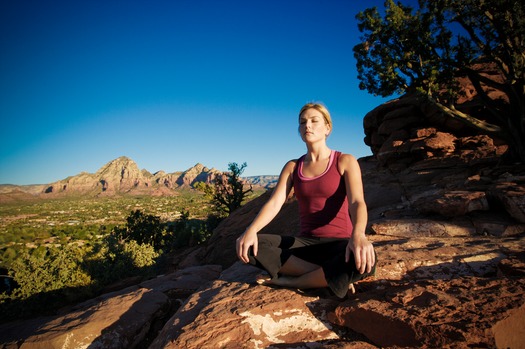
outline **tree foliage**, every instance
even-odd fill
[[[467,124],[482,132],[495,134],[507,140],[515,157],[525,162],[525,4],[519,0],[420,0],[418,10],[391,0],[385,0],[385,16],[381,16],[377,8],[369,8],[357,15],[359,30],[363,33],[362,42],[354,47],[354,55],[357,61],[358,77],[360,81],[360,88],[384,97],[409,92],[419,92],[428,97],[446,114]],[[483,120],[457,110],[455,104],[461,91],[457,81],[457,77],[468,77],[490,114],[488,120]],[[503,100],[494,100],[488,97],[487,90],[498,90],[507,97]],[[503,80],[485,74],[483,70],[488,65],[497,70]]]
[[[34,249],[21,249],[17,258],[12,264],[9,273],[12,278],[11,284],[12,288],[8,292],[0,294],[0,311],[3,315],[0,322],[33,315],[39,313],[49,313],[70,302],[74,302],[90,296],[92,291],[92,277],[84,270],[83,266],[86,250],[73,244],[57,247],[46,247]]]
[[[13,292],[13,298],[19,298],[24,299],[41,292],[48,292],[71,287],[85,286],[91,284],[91,277],[83,271],[81,267],[85,253],[86,251],[74,245],[66,245],[66,246],[46,248],[30,250],[23,250],[20,256],[13,264],[11,273],[19,286]]]
[[[174,224],[170,225],[168,229],[168,236],[171,236],[170,243],[168,247],[174,249],[191,246],[195,246],[205,242],[211,237],[213,229],[218,225],[217,217],[210,214],[206,220],[198,219],[190,219],[190,211],[183,211],[180,216]]]
[[[247,194],[253,191],[251,184],[247,186],[245,182],[241,177],[242,174],[247,165],[245,161],[242,165],[240,165],[234,162],[228,164],[229,171],[216,176],[213,180],[211,185],[207,185],[203,183],[199,184],[197,187],[205,192],[210,198],[213,205],[218,213],[228,215],[241,206]]]
[[[130,213],[126,220],[128,222],[124,228],[116,227],[113,232],[119,239],[126,240],[133,240],[140,244],[149,244],[159,249],[163,243],[165,228],[164,224],[162,224],[159,217],[150,214],[146,214],[139,210],[135,210]]]
[[[125,240],[120,239],[114,234],[109,234],[102,239],[86,256],[83,267],[91,276],[95,284],[100,287],[130,276],[141,276],[146,277],[155,272],[155,266],[160,254],[156,251],[152,245],[145,243],[140,243],[133,239]]]

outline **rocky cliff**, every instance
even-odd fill
[[[137,164],[132,160],[124,156],[111,161],[102,167],[95,173],[81,173],[53,183],[44,187],[43,193],[50,194],[70,193],[79,194],[102,194],[109,195],[119,193],[133,193],[154,194],[163,193],[169,195],[170,191],[175,189],[192,187],[193,184],[199,181],[209,182],[220,171],[213,169],[209,169],[201,164],[197,164],[191,168],[183,172],[165,173],[163,170],[152,174],[145,170],[140,170]]]
[[[373,110],[364,121],[372,125],[371,138],[383,139],[374,146],[375,157],[360,159],[369,214],[368,234],[378,254],[378,269],[375,277],[358,283],[355,292],[340,300],[325,290],[301,291],[257,285],[254,281],[259,270],[237,262],[234,251],[234,242],[256,215],[269,196],[269,192],[243,206],[218,226],[207,244],[180,254],[176,260],[177,271],[91,300],[54,316],[0,326],[0,341],[7,348],[91,347],[96,348],[435,348],[525,348],[525,166],[521,164],[505,165],[500,158],[505,146],[496,140],[452,131],[429,121],[430,114],[416,100],[411,108],[405,98]],[[293,234],[298,230],[297,203],[292,195],[275,219],[264,229],[264,233]],[[398,132],[407,108],[419,113],[417,125],[402,137],[390,137]],[[463,137],[477,137],[473,144]]]
[[[209,168],[199,163],[184,171],[169,173],[159,171],[153,174],[144,169],[139,169],[138,165],[130,158],[123,156],[109,162],[103,166],[95,173],[89,173],[85,172],[45,185],[18,186],[12,185],[0,185],[0,202],[4,203],[31,199],[39,195],[47,196],[54,195],[105,195],[128,194],[159,195],[176,195],[178,189],[192,188],[198,182],[204,182],[209,183],[220,171],[213,168]],[[266,188],[270,188],[274,186],[279,176],[266,176],[255,176],[244,178],[247,183]]]

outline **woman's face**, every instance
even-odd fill
[[[313,142],[326,139],[330,132],[330,127],[326,123],[323,114],[319,111],[313,108],[310,108],[303,112],[299,120],[300,124],[299,127],[299,131],[302,139],[306,142]]]

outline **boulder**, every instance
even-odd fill
[[[172,318],[166,324],[150,347],[151,349],[160,348],[265,348],[271,345],[311,342],[323,342],[341,338],[338,330],[326,320],[325,309],[335,306],[336,301],[299,293],[293,290],[273,288],[257,285],[254,278],[261,270],[237,263],[223,272],[219,279],[213,282],[210,286],[191,295]]]
[[[425,280],[415,284],[408,282],[386,282],[383,289],[373,289],[339,305],[328,317],[331,322],[341,326],[346,326],[364,335],[373,343],[383,348],[398,347],[423,348],[450,348],[495,347],[496,342],[495,333],[500,343],[515,343],[509,348],[517,348],[525,343],[525,339],[518,340],[518,334],[524,332],[516,327],[516,335],[501,329],[508,320],[510,309],[515,320],[523,320],[522,308],[514,308],[523,303],[523,295],[525,291],[525,280],[502,280],[460,276],[450,280]],[[494,289],[498,289],[498,297],[494,297]]]
[[[443,158],[454,157],[465,163],[470,163],[474,161],[485,161],[489,159],[497,159],[508,150],[508,146],[500,139],[492,136],[479,134],[475,129],[469,129],[462,123],[445,114],[434,104],[427,99],[417,94],[408,94],[377,107],[365,115],[363,123],[365,132],[365,143],[370,146],[373,154],[379,161],[381,165],[397,172],[418,161],[430,158]]]

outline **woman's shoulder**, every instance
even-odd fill
[[[289,166],[294,167],[296,166],[296,164],[302,161],[306,155],[307,154],[304,154],[297,158],[289,160],[284,166],[285,168]]]
[[[357,159],[351,154],[347,153],[343,153],[339,151],[336,152],[339,153],[339,162],[357,162]]]
[[[293,181],[294,172],[296,167],[297,159],[292,159],[287,162],[283,167],[279,176],[279,178],[276,189],[283,188],[287,188],[291,187],[291,184]]]
[[[282,173],[293,173],[294,170],[299,159],[292,159],[288,161],[287,161],[282,170]]]
[[[355,169],[357,166],[359,169],[359,164],[357,158],[351,154],[346,153],[342,153],[340,152],[338,160],[338,167],[341,174],[342,174],[347,171]]]
[[[285,167],[290,166],[295,166],[300,159],[300,158],[296,159],[292,159],[288,161],[287,162],[285,165]]]

